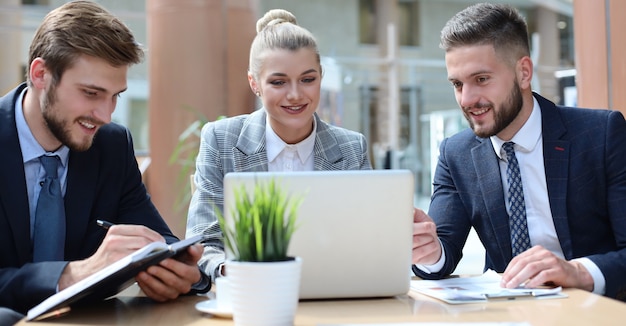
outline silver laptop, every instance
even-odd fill
[[[410,170],[355,170],[349,171],[274,172],[247,172],[227,174],[224,179],[224,212],[226,219],[230,218],[234,196],[233,190],[244,184],[249,192],[256,182],[266,182],[273,178],[292,194],[305,194],[298,215],[299,226],[294,234],[289,249],[289,255],[302,257],[302,269],[300,293],[300,299],[355,298],[364,297],[381,297],[405,294],[409,291],[412,242],[412,228],[414,200],[414,177]]]

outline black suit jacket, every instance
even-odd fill
[[[122,126],[110,123],[99,130],[90,149],[84,152],[70,151],[69,158],[66,193],[64,198],[66,215],[65,261],[83,260],[95,253],[105,235],[105,230],[97,226],[96,219],[105,219],[118,224],[137,224],[144,225],[164,236],[168,243],[177,240],[152,203],[142,181],[135,157],[130,132]],[[22,154],[20,149],[15,121],[15,102],[26,85],[22,84],[0,99],[0,151],[4,154],[0,164],[0,306],[5,306],[23,313],[49,296],[55,293],[58,280],[67,262],[52,262],[32,263],[32,245],[30,237],[30,226],[29,209]]]
[[[626,300],[626,123],[622,114],[616,111],[561,107],[534,93],[541,109],[544,164],[550,208],[558,239],[566,259],[587,257],[597,265],[606,279],[606,296]],[[442,141],[438,163],[433,181],[434,187],[429,213],[437,225],[437,231],[445,250],[446,262],[440,273],[426,274],[414,268],[415,273],[424,278],[442,278],[452,273],[462,257],[462,250],[471,227],[475,229],[486,250],[485,267],[502,273],[512,258],[509,225],[497,156],[489,139],[477,137],[470,128]]]

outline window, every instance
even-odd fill
[[[419,46],[419,28],[418,30],[419,17],[418,4],[417,0],[399,0],[398,7],[398,40],[400,46]]]
[[[118,100],[116,108],[112,116],[113,121],[127,127],[132,134],[135,152],[144,153],[149,150],[149,121],[148,98],[148,84],[147,80],[128,79],[128,90],[123,93]]]
[[[149,127],[148,107],[148,103],[146,99],[133,98],[129,100],[129,112],[127,126],[133,136],[134,149],[137,151],[148,151],[149,147],[149,135],[148,131]]]
[[[359,38],[361,44],[376,44],[377,42],[376,28],[377,24],[376,19],[376,0],[359,0]]]
[[[377,143],[388,143],[388,134],[380,134],[381,131],[380,126],[381,121],[388,121],[388,114],[387,109],[382,110],[379,106],[382,95],[380,89],[376,86],[371,86],[365,85],[360,88],[361,108],[363,117],[361,129],[363,133],[369,141],[371,146]],[[403,86],[400,90],[400,106],[398,120],[399,125],[398,134],[398,149],[402,151],[411,146],[417,146],[417,133],[419,109],[420,104],[418,99],[421,91],[418,87]],[[370,148],[370,152],[374,153],[374,148]],[[376,160],[372,160],[375,167],[376,165]]]
[[[378,41],[377,32],[379,25],[384,23],[377,14],[377,6],[385,6],[394,5],[397,12],[397,20],[398,44],[401,46],[419,46],[419,4],[418,0],[397,0],[397,2],[376,0],[359,0],[359,38],[361,44],[377,44]]]
[[[573,26],[573,22],[572,18],[564,15],[560,15],[557,24],[557,28],[559,29],[560,43],[560,62],[561,66],[569,67],[573,67],[575,63],[574,35]]]
[[[20,2],[24,5],[35,5],[46,6],[50,5],[49,0],[23,0]]]

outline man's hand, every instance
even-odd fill
[[[551,252],[540,246],[535,246],[513,258],[502,275],[501,286],[508,288],[515,288],[519,286],[523,286],[527,288],[534,288],[542,285],[549,284],[565,287],[570,287],[593,291],[594,285],[593,279],[587,270],[579,262],[573,261],[566,261],[556,256]]]
[[[128,255],[150,243],[157,241],[164,242],[164,238],[158,233],[144,226],[138,225],[117,225],[110,227],[102,243],[94,255],[84,260],[70,262],[63,272],[59,281],[59,290],[62,290],[75,283],[97,272],[124,257]]]
[[[440,258],[442,254],[441,247],[436,230],[436,226],[433,220],[423,211],[415,207],[414,212],[413,237],[412,264],[430,265],[435,264]]]
[[[187,293],[191,290],[191,286],[201,280],[201,275],[197,263],[201,256],[203,251],[203,247],[200,243],[188,248],[186,253],[176,259],[172,258],[164,260],[157,265],[151,266],[146,271],[138,273],[136,280],[139,286],[148,297],[160,302],[175,299],[181,294]]]

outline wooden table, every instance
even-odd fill
[[[389,298],[371,299],[304,301],[299,303],[295,325],[352,324],[363,323],[391,323],[448,322],[456,323],[467,322],[527,322],[532,325],[624,325],[626,317],[626,304],[622,302],[576,289],[565,289],[568,298],[543,300],[534,299],[457,305],[450,305],[416,293]],[[19,326],[38,325],[151,325],[233,325],[232,320],[217,318],[200,312],[195,309],[195,303],[214,298],[213,292],[207,296],[194,296],[182,297],[170,303],[155,303],[141,294],[137,287],[133,286],[113,299],[90,307],[72,311],[56,319],[38,322],[18,322]]]

